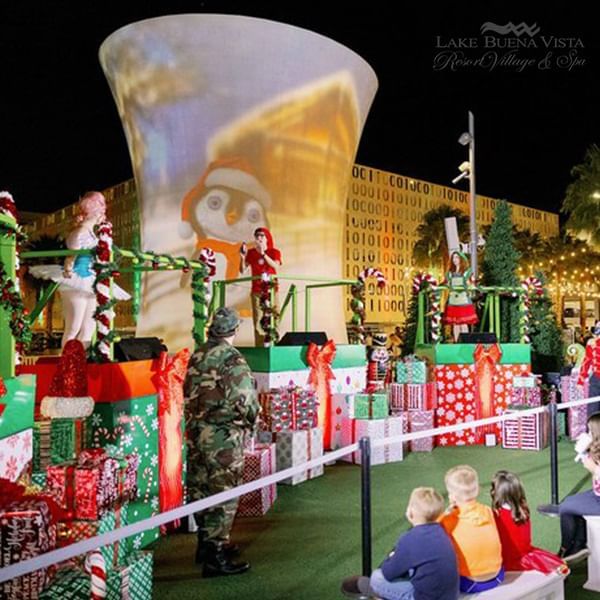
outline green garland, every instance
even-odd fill
[[[15,282],[9,277],[3,264],[0,262],[0,307],[6,310],[9,316],[9,326],[14,337],[16,351],[22,354],[31,341],[31,333],[27,316],[28,312],[24,305],[20,294],[16,287]]]

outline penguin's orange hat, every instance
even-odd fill
[[[207,189],[218,186],[240,191],[254,197],[266,208],[270,208],[271,201],[270,194],[257,178],[247,160],[239,156],[225,159],[219,159],[210,163],[196,185],[189,190],[183,199],[181,207],[181,221],[178,227],[179,234],[184,240],[193,236],[194,230],[191,223],[191,213],[195,200],[204,193]]]

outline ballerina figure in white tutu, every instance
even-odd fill
[[[90,345],[96,325],[93,315],[97,305],[93,285],[95,274],[92,268],[94,260],[93,254],[70,256],[66,258],[63,265],[42,265],[29,267],[33,276],[58,282],[61,296],[65,323],[61,348],[71,339],[79,339],[86,348]],[[99,241],[93,229],[106,219],[106,200],[100,192],[92,191],[84,194],[79,201],[77,206],[76,227],[67,235],[66,247],[74,250],[95,248]],[[128,300],[130,295],[113,282],[112,290],[113,296],[118,300]]]

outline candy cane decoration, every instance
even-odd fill
[[[377,287],[382,288],[386,285],[386,279],[382,272],[376,268],[368,267],[359,273],[358,278],[359,283],[365,286],[365,280],[370,277],[375,277],[377,280]]]
[[[382,272],[378,269],[367,267],[358,274],[357,282],[350,287],[352,298],[350,305],[353,315],[351,319],[350,343],[365,344],[365,331],[364,327],[365,313],[365,282],[368,277],[375,277],[377,280],[377,287],[382,288],[386,285],[386,279]]]
[[[112,225],[108,220],[99,225],[98,232],[99,239],[95,255],[96,269],[98,273],[95,284],[97,307],[94,317],[97,324],[97,334],[96,349],[99,357],[102,362],[110,362],[110,343],[111,321],[114,317],[113,304],[111,286],[111,281],[106,271],[101,274],[103,270],[103,266],[110,264],[111,259],[113,235],[112,234]]]
[[[106,598],[107,592],[107,586],[106,582],[107,578],[105,559],[98,549],[87,554],[84,565],[85,572],[91,575],[91,592],[90,596],[91,600],[100,600]]]
[[[199,261],[203,263],[208,269],[208,273],[206,277],[202,280],[208,284],[211,278],[215,275],[216,271],[216,256],[213,250],[209,248],[202,248],[202,249],[199,255]]]
[[[147,438],[150,437],[150,433],[146,425],[142,419],[139,415],[124,415],[119,418],[119,422],[129,424],[132,433],[135,429],[135,422],[139,425],[142,430]]]
[[[146,490],[144,496],[144,503],[148,503],[150,499],[150,492],[153,484],[154,472],[155,469],[149,466],[143,470],[142,478],[147,484]]]
[[[538,277],[529,277],[524,280],[520,284],[523,291],[522,298],[522,308],[520,316],[520,325],[521,339],[523,343],[530,343],[530,319],[531,295],[542,296],[544,292],[542,283]]]
[[[431,337],[433,342],[436,343],[441,339],[442,331],[442,314],[440,304],[439,284],[436,278],[431,273],[418,273],[413,279],[413,293],[417,294],[423,289],[428,289],[430,301],[431,325]]]

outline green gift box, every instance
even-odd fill
[[[89,600],[91,596],[91,581],[90,576],[76,569],[63,569],[58,572],[56,577],[48,587],[42,591],[38,597],[39,600]]]
[[[59,464],[76,459],[81,451],[89,445],[90,440],[89,429],[86,425],[86,419],[64,418],[52,418],[50,424],[50,460],[51,464]]]
[[[95,405],[94,412],[89,418],[91,434],[91,445],[95,447],[115,446],[123,454],[137,453],[140,459],[137,478],[138,496],[129,503],[128,514],[129,523],[133,523],[159,513],[158,454],[158,430],[157,395],[150,395],[116,402],[100,402]],[[159,528],[153,528],[134,536],[132,543],[136,551],[159,538]]]
[[[133,600],[152,600],[153,568],[153,554],[150,552],[136,552],[125,559],[124,564],[110,570],[107,574],[107,591],[106,600],[120,600],[123,598],[130,598]]]
[[[0,439],[6,438],[12,435],[33,427],[35,398],[35,391],[36,379],[34,375],[22,375],[17,377],[4,379],[4,383],[7,391],[5,395],[0,398]]]
[[[375,392],[370,394],[366,393],[359,393],[346,396],[348,407],[348,414],[349,418],[360,419],[381,419],[389,417],[388,397],[388,393],[379,392]]]
[[[407,360],[396,363],[396,383],[409,383],[413,384],[420,383],[427,383],[427,366],[424,361],[416,360]]]

